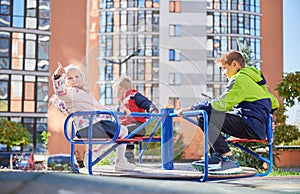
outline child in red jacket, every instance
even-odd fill
[[[116,91],[117,89],[117,96],[121,103],[120,107],[120,111],[125,111],[126,115],[130,115],[131,112],[140,112],[157,113],[159,112],[157,108],[152,102],[152,101],[140,93],[136,90],[132,89],[132,82],[130,78],[128,77],[122,77],[116,82],[115,87]],[[128,133],[130,133],[145,122],[147,118],[139,117],[130,117],[126,116],[121,118],[120,119],[121,125],[127,126],[128,130]],[[127,158],[129,162],[134,162],[134,145],[127,145],[127,150],[125,155]],[[138,132],[135,136],[144,136],[146,133],[145,127]]]

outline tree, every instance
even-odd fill
[[[283,75],[282,82],[276,87],[278,88],[274,89],[278,91],[278,95],[284,98],[284,105],[288,107],[291,107],[296,104],[297,101],[300,102],[300,72],[295,72],[293,73],[284,73]]]
[[[287,124],[286,123],[287,116],[283,114],[286,110],[283,104],[280,104],[280,107],[276,110],[274,114],[275,116],[276,125],[274,129],[274,144],[277,145],[287,145],[293,141],[293,140],[297,140],[300,136],[300,132],[295,125],[291,125]]]
[[[252,49],[249,45],[248,47],[246,41],[244,41],[243,46],[243,48],[241,45],[239,39],[237,39],[238,47],[240,52],[244,58],[246,66],[253,66],[253,64],[251,60],[251,55]]]
[[[0,119],[0,143],[3,144],[7,145],[8,149],[9,147],[10,157],[10,168],[11,170],[13,166],[12,163],[12,147],[15,146],[25,145],[29,144],[30,138],[30,134],[26,128],[16,122],[7,120],[6,119],[2,119],[1,121]]]
[[[278,93],[279,96],[284,98],[284,104],[281,104],[278,110],[276,110],[275,115],[275,120],[277,124],[276,125],[274,131],[275,138],[275,142],[277,145],[281,144],[286,145],[284,144],[288,144],[294,140],[296,140],[300,137],[300,133],[299,128],[298,130],[296,126],[286,124],[286,122],[287,116],[283,114],[287,111],[285,107],[291,107],[295,105],[297,101],[300,102],[300,72],[297,72],[293,73],[284,73],[283,76],[282,80],[275,89]]]
[[[46,172],[48,168],[47,155],[47,149],[49,138],[51,135],[51,133],[49,132],[43,131],[41,134],[42,142],[43,140],[43,145],[46,150],[45,159],[45,170]]]

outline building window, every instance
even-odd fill
[[[181,108],[180,102],[180,98],[178,97],[169,97],[168,103],[170,107],[176,109],[177,110]]]
[[[169,2],[169,11],[173,13],[180,13],[181,11],[181,1],[177,0],[175,0],[177,1],[173,0]]]
[[[180,85],[181,83],[181,74],[179,73],[169,73],[169,84],[172,85]]]
[[[10,67],[10,42],[11,34],[8,32],[0,32],[0,69],[9,69]],[[1,22],[1,19],[0,21]],[[1,26],[1,23],[0,24]]]
[[[145,80],[145,65],[144,60],[138,60],[137,71],[137,80]]]
[[[113,79],[113,66],[111,65],[107,65],[105,69],[105,80],[108,81],[112,81]]]
[[[169,52],[169,60],[172,61],[180,61],[180,51],[175,49],[170,49]]]
[[[152,80],[154,81],[158,81],[159,79],[159,64],[158,60],[153,60],[152,63]]]
[[[1,74],[0,77],[0,112],[7,112],[8,110],[9,103],[8,98],[8,93],[10,85],[8,81],[9,81],[9,77],[10,76]]]
[[[17,27],[22,28],[24,27],[24,0],[19,0],[19,2],[18,3],[14,3],[13,6],[13,19],[12,17],[13,23],[13,27]]]
[[[22,75],[12,75],[11,78],[11,86],[10,97],[11,101],[10,106],[10,111],[13,112],[22,112],[22,108],[23,100],[22,101],[23,93],[23,79]]]
[[[180,25],[172,24],[174,25],[169,25],[169,36],[174,37],[180,37],[181,35],[181,25]]]
[[[105,105],[112,105],[113,103],[113,95],[112,97],[113,92],[112,85],[110,84],[106,84],[105,87]]]
[[[37,93],[36,107],[36,112],[47,112],[48,104],[47,106],[48,90],[48,77],[42,76],[38,76],[37,79],[36,87]]]

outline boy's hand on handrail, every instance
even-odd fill
[[[124,111],[126,117],[129,117],[131,113],[131,111],[127,108],[123,107],[123,111]]]

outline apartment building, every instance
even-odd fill
[[[69,153],[69,146],[63,135],[63,125],[64,115],[50,106],[46,108],[43,116],[35,109],[30,113],[24,108],[29,94],[25,92],[18,94],[22,105],[11,103],[16,99],[12,95],[13,91],[12,86],[16,87],[15,91],[30,91],[19,89],[21,85],[25,89],[28,74],[36,76],[41,74],[46,78],[47,98],[42,98],[44,105],[53,93],[51,81],[48,77],[56,70],[58,60],[64,65],[72,63],[81,67],[89,88],[95,95],[101,104],[109,106],[117,106],[117,101],[113,88],[114,81],[121,76],[126,75],[131,77],[135,88],[151,99],[158,107],[162,108],[168,105],[176,109],[189,106],[197,101],[206,99],[202,93],[212,96],[218,95],[222,90],[226,82],[214,60],[224,53],[231,49],[238,50],[243,46],[251,47],[251,63],[261,69],[266,77],[270,91],[274,93],[274,88],[280,80],[283,69],[282,0],[273,0],[272,4],[266,0],[111,0],[94,0],[78,1],[66,0],[62,1],[56,0],[51,1],[23,0],[23,8],[14,8],[14,0],[2,0],[0,16],[1,50],[1,61],[7,60],[9,64],[14,64],[16,59],[12,56],[16,51],[13,46],[14,34],[23,31],[26,45],[35,42],[35,53],[30,56],[36,61],[36,65],[30,69],[26,68],[30,63],[24,56],[33,49],[24,46],[22,67],[21,72],[12,65],[1,66],[1,85],[7,85],[6,96],[0,99],[1,103],[7,102],[7,109],[1,108],[1,117],[6,117],[13,120],[17,117],[23,125],[29,114],[34,114],[33,128],[28,128],[33,136],[37,137],[37,131],[47,130],[52,133],[49,143],[49,153]],[[174,122],[174,128],[184,136],[185,149],[184,158],[189,159],[197,159],[201,154],[201,129],[184,122]],[[37,21],[44,21],[42,2],[47,2],[49,28],[37,27],[29,30],[27,25],[33,14],[29,11],[34,4]],[[45,72],[39,69],[44,58],[39,58],[42,51],[47,51],[48,58]],[[33,101],[37,103],[41,100],[40,93],[35,89],[36,95],[29,92]],[[25,25],[21,26],[16,26],[13,19],[23,17]],[[47,36],[48,50],[38,48],[45,41]],[[31,81],[36,88],[42,79],[38,77]],[[40,129],[39,118],[49,125]],[[14,74],[21,74],[21,78],[15,82]],[[36,39],[29,37],[28,32],[36,34]],[[36,153],[37,140],[33,144]],[[17,110],[12,106],[24,107]],[[17,10],[28,10],[21,13]],[[8,33],[10,37],[4,35]]]

